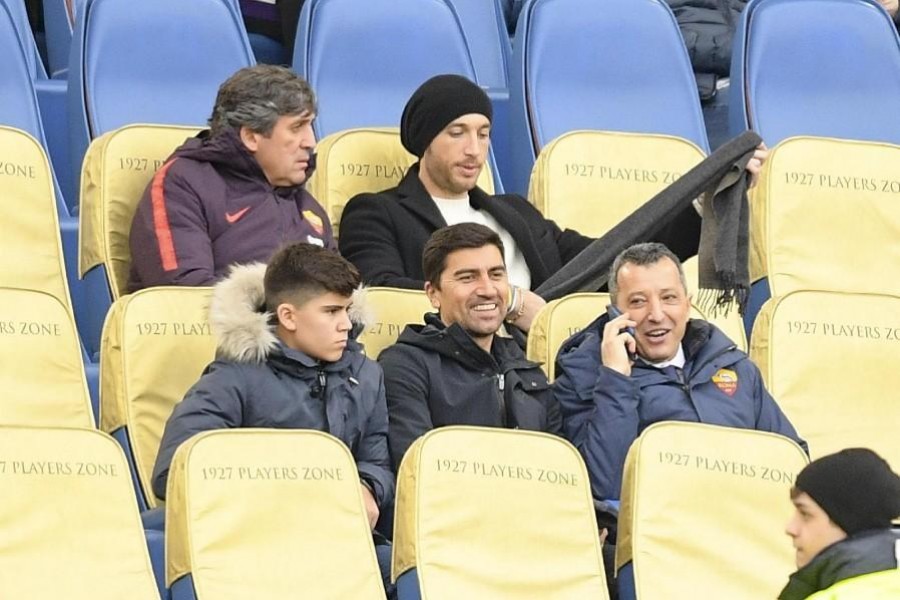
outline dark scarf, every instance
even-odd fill
[[[790,576],[790,580],[779,596],[779,600],[802,600],[819,591],[824,590],[841,581],[862,575],[898,568],[894,553],[895,544],[899,538],[889,529],[865,531],[834,544],[824,549],[806,565]]]
[[[596,291],[607,284],[609,270],[616,256],[631,245],[651,239],[688,209],[695,198],[705,196],[699,249],[700,261],[700,287],[711,292],[699,294],[702,307],[713,313],[716,308],[728,306],[732,300],[737,300],[740,312],[744,308],[749,291],[748,251],[749,243],[749,209],[746,195],[748,178],[745,168],[762,139],[756,133],[747,131],[725,144],[586,248],[534,291],[548,301],[579,291]]]

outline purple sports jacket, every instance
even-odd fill
[[[155,175],[140,200],[131,226],[130,245],[132,262],[129,280],[129,291],[160,285],[210,286],[226,275],[230,265],[236,263],[267,262],[277,249],[289,243],[304,241],[336,250],[331,224],[325,210],[303,187],[273,187],[250,152],[244,146],[235,129],[211,137],[207,130],[188,140],[173,153]]]

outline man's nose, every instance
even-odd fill
[[[650,299],[648,303],[648,317],[651,321],[655,322],[659,322],[663,320],[665,315],[662,309],[662,303],[657,299]]]

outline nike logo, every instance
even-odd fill
[[[250,209],[250,205],[246,207],[233,213],[226,212],[225,215],[226,220],[229,224],[233,224],[243,217],[246,212]]]

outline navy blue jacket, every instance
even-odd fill
[[[601,364],[602,331],[609,318],[605,314],[564,343],[557,357],[557,378],[553,385],[553,392],[561,407],[566,437],[580,450],[587,464],[594,496],[606,500],[619,498],[625,458],[632,443],[647,426],[662,421],[687,421],[773,432],[789,437],[806,446],[765,388],[759,370],[735,344],[716,327],[703,320],[689,320],[682,344],[686,361],[683,370],[673,366],[658,369],[639,360],[633,365],[631,376],[625,376]],[[723,379],[736,379],[733,388]]]
[[[334,362],[320,362],[279,342],[267,326],[265,315],[252,310],[259,298],[242,301],[240,296],[249,286],[245,280],[258,278],[261,293],[263,264],[235,268],[230,277],[215,287],[210,319],[218,344],[218,358],[208,366],[199,380],[175,408],[166,425],[152,477],[153,492],[164,499],[170,463],[179,445],[200,432],[218,429],[245,427],[297,429],[312,429],[327,432],[343,441],[354,456],[360,477],[371,489],[379,507],[387,506],[393,499],[394,477],[390,468],[387,412],[382,371],[377,363],[365,357],[359,344],[351,339],[341,358]]]

